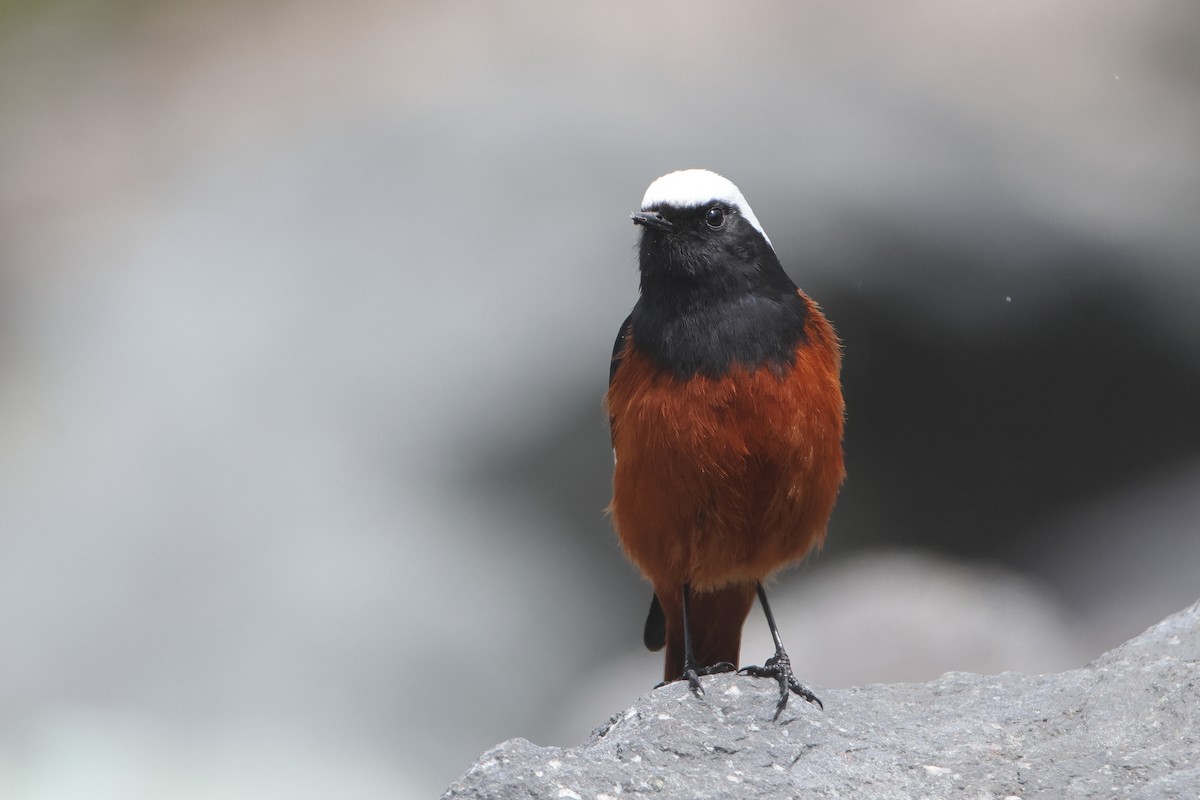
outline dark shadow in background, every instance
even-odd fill
[[[1144,293],[1122,276],[1154,274],[1114,253],[1079,247],[1057,251],[1031,271],[1053,277],[1057,286],[1048,302],[1031,304],[1019,295],[1038,288],[1023,286],[1001,315],[984,309],[1006,294],[996,272],[967,258],[938,259],[925,250],[889,247],[886,256],[895,269],[923,288],[914,295],[935,297],[949,284],[977,286],[978,316],[990,318],[985,331],[934,326],[913,302],[897,305],[873,293],[832,291],[826,306],[840,321],[847,354],[843,377],[851,414],[846,443],[852,474],[839,504],[848,511],[865,510],[872,522],[837,532],[855,544],[915,545],[961,556],[990,558],[1022,571],[1038,559],[1040,542],[1029,539],[1040,523],[1127,486],[1141,484],[1200,455],[1200,363],[1185,342],[1168,339]],[[968,306],[955,316],[972,318],[971,292],[956,292],[956,298]]]

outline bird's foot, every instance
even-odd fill
[[[686,664],[683,673],[677,678],[671,681],[663,681],[654,688],[660,688],[670,683],[686,680],[691,690],[698,696],[703,695],[704,691],[699,681],[699,677],[728,672],[736,671],[736,666],[729,662],[719,662],[708,666],[699,666],[692,664]]]
[[[782,712],[786,707],[791,693],[794,692],[809,702],[817,705],[823,709],[823,704],[810,688],[798,681],[792,671],[790,659],[784,650],[780,649],[761,666],[750,666],[742,668],[738,673],[756,677],[769,677],[777,680],[780,688],[780,697],[773,720],[777,720]]]

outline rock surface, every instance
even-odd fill
[[[540,798],[601,800],[646,795],[662,798],[768,797],[1200,798],[1200,601],[1078,670],[1046,675],[948,673],[929,683],[878,685],[822,692],[825,711],[794,699],[777,723],[770,722],[776,696],[773,682],[726,675],[703,679],[707,694],[697,699],[679,682],[647,694],[576,748],[542,748],[522,739],[510,740],[485,753],[446,793],[444,798]]]

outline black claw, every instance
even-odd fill
[[[677,678],[672,681],[664,681],[656,685],[656,689],[676,681],[687,681],[690,688],[698,697],[705,693],[699,680],[700,676],[707,676],[720,673],[736,671],[735,665],[729,662],[720,662],[709,666],[685,665],[684,672]]]
[[[754,677],[773,678],[778,681],[780,688],[780,698],[772,721],[777,721],[779,717],[787,705],[792,692],[823,709],[823,703],[810,689],[795,678],[791,668],[790,659],[784,651],[780,650],[776,655],[768,659],[763,666],[749,666],[741,669],[738,673]]]

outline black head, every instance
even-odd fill
[[[687,170],[668,174],[654,181],[646,192],[641,209],[630,216],[642,229],[639,256],[642,296],[632,316],[634,340],[663,367],[684,378],[698,372],[722,375],[734,361],[752,369],[766,363],[781,367],[792,361],[795,346],[803,332],[806,306],[778,260],[771,243],[741,192],[728,180],[707,170]]]

